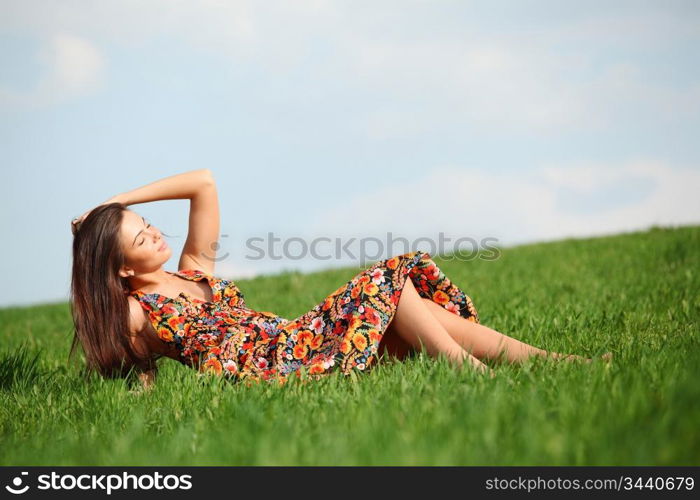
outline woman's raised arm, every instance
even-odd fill
[[[190,199],[190,206],[187,236],[177,269],[197,269],[213,275],[220,227],[220,219],[217,189],[211,170],[207,169],[199,169],[164,178],[143,186],[117,195],[102,204],[118,202],[128,206],[136,204],[162,200],[181,199]],[[91,210],[72,221],[73,234]]]
[[[199,169],[167,177],[135,189],[117,195],[104,203],[115,202],[120,202],[126,205],[131,205],[163,200],[182,199],[192,199],[200,192],[202,187],[213,184],[213,177],[210,169]]]
[[[193,199],[201,191],[202,187],[215,184],[210,169],[199,169],[167,177],[129,191],[114,196],[99,205],[117,202],[127,205],[131,205],[163,200],[180,199]],[[93,208],[71,221],[72,229],[74,233]]]

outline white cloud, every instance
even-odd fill
[[[663,126],[685,120],[696,120],[700,109],[700,85],[696,78],[685,85],[658,67],[664,53],[675,56],[698,39],[697,12],[684,12],[666,7],[650,8],[643,12],[634,8],[601,10],[579,19],[574,15],[558,21],[534,23],[528,19],[507,29],[495,29],[492,23],[479,24],[479,16],[470,16],[466,8],[460,32],[444,29],[427,36],[414,36],[410,29],[378,31],[369,23],[337,32],[338,45],[354,66],[353,76],[376,96],[388,96],[359,126],[371,138],[384,138],[464,125],[498,133],[514,130],[539,135],[577,130],[610,131],[630,122],[648,122]],[[378,132],[377,114],[393,113],[413,122],[414,127],[407,127],[400,119],[382,122]]]
[[[584,50],[557,53],[553,48],[566,45],[566,38],[544,44],[512,37],[502,38],[467,34],[456,39],[382,40],[354,34],[347,41],[349,55],[357,69],[356,76],[374,94],[391,95],[389,102],[404,109],[419,110],[406,118],[420,125],[417,132],[434,130],[450,121],[450,125],[465,124],[495,131],[517,130],[540,135],[568,130],[612,130],[630,119],[653,120],[660,124],[672,123],[682,117],[695,118],[700,107],[700,85],[696,83],[685,89],[650,80],[639,65],[625,60],[602,63],[594,61],[597,52],[606,50],[600,38]],[[393,127],[388,123],[377,133],[376,113],[390,113],[386,108],[367,115],[366,132],[369,137],[399,135],[407,129],[403,123]]]
[[[551,240],[567,237],[586,237],[647,228],[653,224],[676,225],[700,223],[700,199],[695,195],[700,179],[700,169],[674,168],[658,161],[634,160],[620,165],[598,164],[550,165],[531,170],[506,173],[493,173],[486,169],[446,166],[426,172],[424,177],[375,190],[369,185],[363,187],[362,194],[326,211],[309,230],[312,235],[320,234],[343,238],[374,236],[385,242],[387,232],[413,240],[421,236],[426,236],[436,241],[440,230],[452,238],[469,237],[479,240],[486,237],[496,237],[502,245]],[[629,200],[623,198],[607,207],[594,206],[589,213],[581,213],[568,210],[560,203],[562,191],[587,194],[608,193],[611,187],[622,189],[632,179],[643,179],[653,184],[653,189]]]
[[[271,81],[306,65],[307,71],[321,77],[328,76],[375,102],[370,109],[358,106],[354,125],[369,138],[410,137],[435,128],[466,125],[492,131],[516,130],[535,134],[557,133],[563,130],[611,130],[627,120],[659,120],[662,125],[680,119],[696,119],[700,103],[700,84],[679,88],[667,79],[649,77],[654,68],[643,70],[639,63],[628,59],[633,54],[643,55],[646,50],[675,47],[697,38],[697,11],[664,5],[624,6],[599,10],[573,7],[559,9],[551,21],[524,16],[523,22],[504,27],[478,6],[460,3],[440,9],[430,2],[409,2],[366,4],[312,0],[266,2],[210,0],[195,2],[126,0],[118,2],[45,2],[17,0],[9,2],[0,29],[28,31],[43,36],[61,30],[134,48],[156,38],[171,37],[201,49],[230,57],[233,64],[249,63],[268,73]],[[320,53],[331,54],[325,59],[312,59]],[[279,98],[289,100],[288,92]]]
[[[34,87],[27,91],[20,92],[0,87],[0,106],[26,108],[40,108],[93,92],[101,86],[103,82],[106,63],[102,53],[90,42],[80,37],[66,33],[58,33],[50,38],[38,53],[37,58],[44,68],[43,74]]]
[[[99,2],[67,1],[47,3],[40,0],[11,0],[6,2],[4,16],[0,17],[0,31],[18,31],[40,37],[51,36],[60,31],[78,33],[87,38],[108,42],[132,49],[138,49],[151,40],[167,37],[237,58],[252,56],[251,50],[258,44],[257,37],[262,34],[257,33],[253,16],[252,1],[201,0],[194,2],[176,2],[169,0],[123,0],[115,2]]]
[[[82,92],[99,84],[104,64],[103,58],[99,51],[87,41],[73,35],[59,34],[53,39],[48,51],[41,56],[52,70],[52,75],[55,79],[67,92]]]

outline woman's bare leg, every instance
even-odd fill
[[[546,351],[507,336],[483,325],[472,322],[447,310],[443,307],[429,299],[420,297],[427,308],[448,332],[451,337],[466,350],[478,359],[499,360],[502,353],[509,363],[521,362],[532,356],[548,356],[554,359],[581,360],[591,361],[590,359],[575,355],[569,355]]]
[[[380,353],[386,345],[386,341],[390,341],[395,346],[401,344],[388,340],[390,336],[395,335],[412,348],[419,351],[423,345],[431,357],[436,358],[440,353],[444,354],[449,361],[461,368],[464,361],[483,373],[490,372],[489,368],[467,352],[451,337],[449,333],[431,313],[424,304],[411,281],[407,280],[400,297],[398,306],[390,325],[384,333],[384,337],[380,343]]]

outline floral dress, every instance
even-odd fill
[[[193,298],[183,292],[175,299],[154,293],[131,292],[147,312],[154,329],[161,340],[176,347],[180,362],[203,373],[213,373],[234,380],[276,380],[283,384],[292,373],[299,377],[303,371],[314,379],[339,369],[345,376],[354,371],[367,371],[378,359],[378,346],[397,309],[400,296],[407,278],[411,279],[420,296],[430,299],[450,312],[475,323],[479,322],[478,314],[470,298],[441,271],[427,252],[415,251],[377,262],[348,281],[303,315],[290,320],[268,311],[257,311],[247,307],[242,293],[233,281],[219,278],[199,270],[182,270],[171,274],[195,281],[206,279],[212,290],[213,300],[209,302]]]

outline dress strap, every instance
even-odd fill
[[[145,309],[150,313],[155,311],[156,307],[153,301],[153,297],[138,290],[128,291],[127,295],[128,295],[136,299],[142,306]]]
[[[181,270],[173,272],[168,272],[171,274],[177,275],[193,281],[199,281],[206,277],[211,279],[213,276],[203,271],[195,269],[187,269],[185,270]]]

